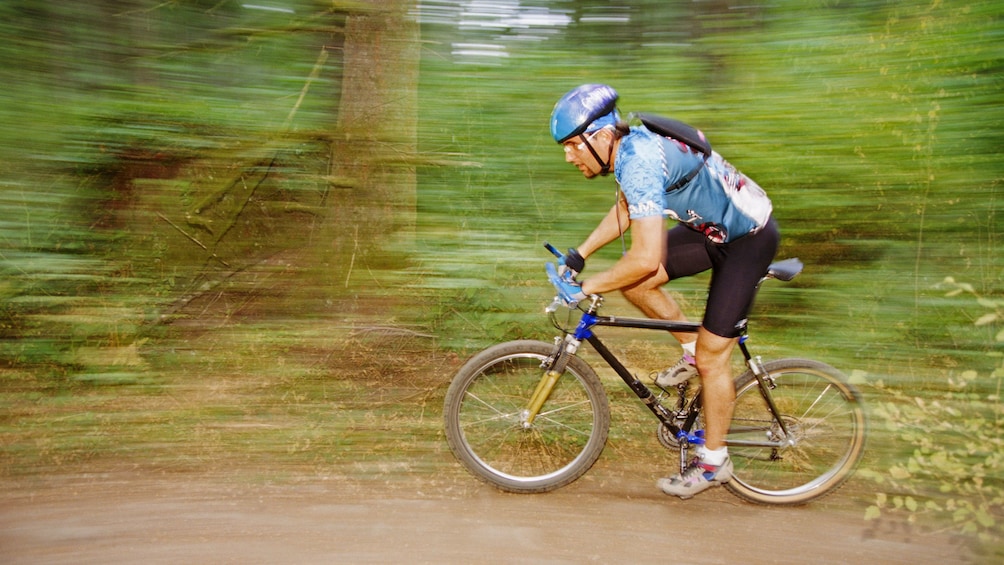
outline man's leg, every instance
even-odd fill
[[[735,391],[731,373],[730,358],[736,339],[718,336],[702,327],[699,332],[696,347],[697,364],[702,383],[703,412],[705,424],[705,445],[697,447],[697,456],[681,474],[658,480],[657,485],[663,492],[686,499],[713,486],[723,484],[731,480],[733,468],[726,449],[725,438],[731,421],[735,399]]]
[[[702,383],[703,410],[705,425],[705,444],[697,449],[699,457],[692,461],[681,474],[658,480],[657,485],[663,492],[686,499],[713,486],[722,484],[732,479],[732,465],[726,450],[725,438],[731,421],[735,399],[735,391],[731,371],[730,358],[736,339],[721,337],[702,327],[699,331],[696,347],[697,363]]]
[[[662,287],[669,279],[664,268],[660,267],[656,273],[629,287],[622,289],[623,296],[649,318],[665,320],[686,321],[686,318],[678,304]],[[696,337],[693,333],[673,332],[674,337],[682,344],[695,341]]]
[[[653,276],[622,290],[623,295],[647,316],[654,319],[686,321],[686,318],[676,301],[661,287],[668,279],[663,267]],[[684,354],[677,362],[654,375],[654,383],[665,391],[685,381],[696,377],[698,371],[695,364],[697,334],[690,332],[671,332],[684,349]]]
[[[763,231],[723,246],[714,246],[709,252],[713,262],[713,271],[705,313],[696,346],[696,365],[701,376],[705,426],[705,445],[698,449],[700,458],[689,465],[680,475],[658,481],[658,487],[668,494],[688,498],[708,488],[731,480],[732,465],[727,453],[725,440],[734,410],[735,392],[731,369],[731,353],[738,339],[722,335],[738,335],[740,327],[748,312],[759,280],[765,272],[777,249],[779,233],[772,220]]]
[[[699,331],[696,349],[696,361],[702,384],[703,406],[705,425],[705,447],[710,450],[716,450],[725,446],[725,439],[732,417],[735,400],[735,391],[731,367],[731,354],[737,339],[718,336],[702,327]]]

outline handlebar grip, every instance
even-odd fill
[[[548,242],[544,242],[543,244],[545,248],[549,251],[556,257],[560,259],[564,256],[561,252]]]

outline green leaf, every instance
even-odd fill
[[[981,297],[976,300],[980,305],[990,309],[995,309],[999,307],[1004,304],[1000,301],[991,300]]]
[[[978,326],[982,326],[991,324],[999,320],[999,315],[996,313],[987,313],[982,316],[975,321],[974,325]]]
[[[968,519],[970,512],[968,508],[962,507],[957,509],[953,514],[953,520],[956,522],[960,522]]]
[[[865,514],[864,519],[867,521],[875,520],[881,517],[881,511],[878,506],[872,505],[867,508]]]
[[[890,468],[889,473],[892,478],[900,480],[910,478],[911,474],[908,470],[901,466],[897,465]]]
[[[989,514],[985,508],[979,508],[975,513],[975,517],[979,524],[984,527],[989,528],[994,526],[996,522],[994,518]]]

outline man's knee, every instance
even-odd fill
[[[695,363],[701,375],[731,374],[731,353],[736,341],[735,339],[718,336],[702,328],[699,334],[696,347]]]
[[[709,377],[721,375],[728,375],[731,379],[730,355],[710,354],[699,350],[695,356],[695,365],[700,375]]]

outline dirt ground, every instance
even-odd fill
[[[321,477],[279,483],[192,473],[152,475],[133,471],[35,479],[6,484],[0,491],[0,561],[7,564],[38,563],[354,563],[673,563],[690,564],[826,563],[943,564],[968,561],[962,548],[943,535],[921,533],[902,523],[864,522],[863,509],[852,494],[838,493],[813,505],[794,508],[772,508],[743,503],[720,488],[685,502],[662,495],[650,482],[606,473],[602,469],[559,491],[541,495],[503,494],[462,474],[454,478],[388,480],[366,484]]]

